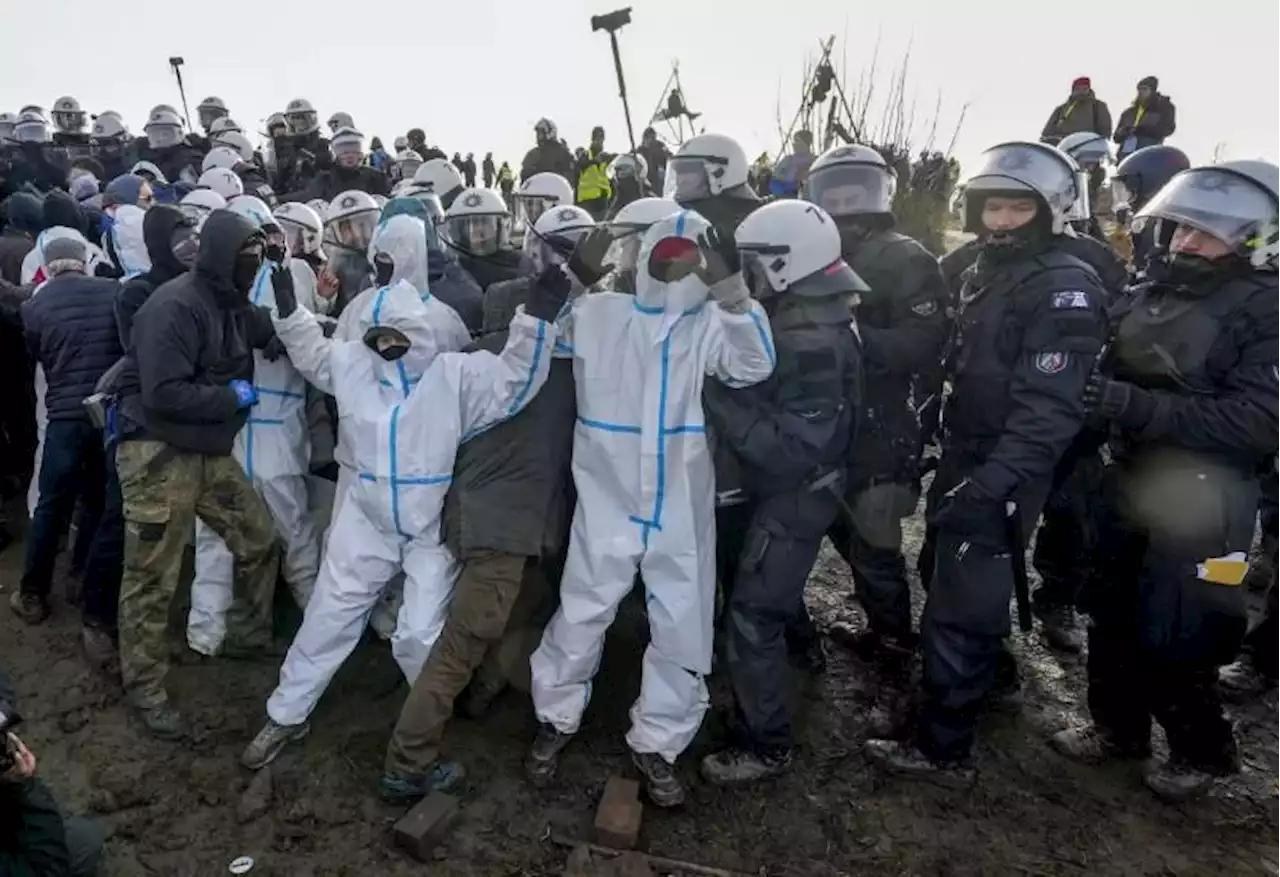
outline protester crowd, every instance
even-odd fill
[[[705,782],[744,786],[789,769],[794,673],[821,673],[827,640],[852,651],[879,683],[910,693],[916,657],[921,679],[894,736],[865,741],[866,757],[888,772],[959,787],[973,783],[979,717],[1020,704],[1020,668],[1007,646],[1011,601],[1024,630],[1036,620],[1052,648],[1087,653],[1090,725],[1060,729],[1049,741],[1063,756],[1088,762],[1150,756],[1152,719],[1163,727],[1171,754],[1149,762],[1142,779],[1162,800],[1185,801],[1240,765],[1222,698],[1263,692],[1276,683],[1277,166],[1257,160],[1195,166],[1172,145],[1172,107],[1146,79],[1116,131],[1063,127],[1106,109],[1082,91],[1037,141],[1013,139],[988,148],[956,188],[957,213],[974,240],[940,258],[895,228],[894,195],[905,174],[877,149],[853,143],[791,161],[775,199],[757,195],[743,147],[729,135],[701,133],[670,151],[648,130],[635,154],[606,152],[602,128],[575,155],[545,118],[519,170],[468,154],[449,159],[414,128],[390,154],[337,112],[323,137],[313,104],[298,98],[268,122],[269,141],[258,151],[216,97],[199,104],[203,134],[187,133],[172,108],[156,107],[136,140],[114,113],[88,118],[71,97],[54,102],[52,128],[38,106],[4,119],[0,309],[10,376],[1,405],[7,499],[28,492],[25,562],[10,608],[30,626],[68,609],[51,594],[55,562],[67,537],[89,665],[122,683],[130,708],[157,739],[185,740],[192,727],[167,687],[169,613],[189,545],[196,559],[186,645],[206,657],[281,655],[279,682],[240,761],[259,770],[308,733],[312,712],[368,627],[381,635],[410,686],[375,786],[385,800],[407,803],[456,784],[466,771],[441,748],[454,710],[481,717],[523,663],[539,730],[526,755],[529,780],[546,785],[582,723],[610,624],[639,581],[651,631],[626,743],[652,803],[681,804],[689,778],[676,766],[709,710],[708,677],[725,673],[733,694],[729,740],[699,764]],[[57,813],[28,750],[11,734],[0,789],[20,812],[44,813],[22,830],[0,825],[0,862],[33,874],[93,873],[92,837]],[[802,592],[825,537],[850,566],[866,627],[817,632]],[[1097,167],[1109,169],[1113,212],[1133,244],[1126,263],[1100,238],[1088,195]],[[926,590],[923,614],[914,622],[901,527],[924,494],[927,537],[915,565]],[[304,613],[289,644],[273,641],[273,598],[282,585]],[[923,186],[949,186],[953,170],[942,156],[924,156],[912,173]],[[1025,557],[1033,536],[1041,585],[1029,594]],[[1266,612],[1250,626],[1247,595],[1266,590]],[[1124,158],[1114,166],[1098,135],[1114,137]],[[0,725],[18,708],[0,686]],[[1260,511],[1264,550],[1249,559]]]

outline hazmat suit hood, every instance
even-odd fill
[[[403,279],[415,288],[421,298],[426,299],[430,294],[426,233],[422,220],[409,215],[402,214],[383,219],[375,231],[368,252],[368,261],[376,267],[375,256],[380,253],[388,254],[394,262],[394,270],[389,286]]]
[[[236,289],[234,278],[237,254],[251,238],[263,234],[249,219],[227,210],[216,210],[211,212],[201,229],[199,250],[194,271],[198,279],[213,292],[222,306],[230,308],[246,301],[245,294]]]
[[[453,309],[470,331],[479,331],[484,292],[471,276],[462,268],[453,252],[443,244],[435,230],[433,216],[417,198],[400,197],[389,200],[381,215],[383,223],[396,216],[409,216],[422,220],[425,233],[427,270],[430,294]]]
[[[711,228],[711,224],[696,212],[684,210],[651,225],[642,237],[637,261],[636,278],[636,310],[648,315],[661,315],[659,337],[665,337],[671,326],[682,317],[697,312],[707,301],[709,288],[701,273],[706,268],[704,256],[697,248],[697,240]],[[674,280],[664,281],[654,277],[650,269],[656,253],[659,258],[675,254],[687,256],[688,265],[698,268]]]
[[[88,241],[79,230],[60,226],[56,226],[42,231],[36,236],[34,248],[23,258],[20,280],[22,284],[41,283],[47,278],[43,269],[45,261],[45,247],[53,240],[68,237],[75,238],[86,244],[88,255],[86,273],[92,276],[97,266],[104,261],[101,250]]]
[[[410,342],[409,350],[401,357],[393,361],[386,361],[372,349],[367,350],[380,383],[399,388],[406,398],[441,350],[430,322],[427,307],[414,286],[407,280],[401,279],[380,288],[365,302],[359,317],[360,338],[373,329],[384,327],[395,329],[404,335]]]
[[[144,222],[146,211],[131,204],[117,206],[106,241],[109,251],[125,278],[129,278],[150,270],[151,264],[145,241]]]
[[[172,245],[173,231],[180,226],[192,223],[178,208],[167,205],[157,205],[146,212],[143,224],[144,241],[151,264],[150,274],[157,285],[186,272],[187,268],[174,256]]]

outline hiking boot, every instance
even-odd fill
[[[730,748],[707,756],[701,762],[701,773],[706,780],[717,785],[736,785],[745,784],[780,775],[790,766],[791,750],[785,750],[775,754],[767,754],[740,748]]]
[[[135,705],[136,714],[149,733],[162,741],[175,742],[187,738],[189,731],[185,719],[179,711],[167,703],[148,706]]]
[[[1193,766],[1175,757],[1164,760],[1153,761],[1144,772],[1143,782],[1158,798],[1167,803],[1181,803],[1207,792],[1217,778],[1217,774]]]
[[[258,770],[272,762],[288,743],[302,740],[309,732],[309,724],[305,722],[292,726],[283,726],[269,719],[241,755],[240,761],[243,766],[252,770]]]
[[[646,791],[652,803],[661,808],[673,808],[682,804],[685,797],[685,790],[674,770],[674,766],[670,764],[657,753],[637,753],[632,751],[632,762],[644,777]]]
[[[121,675],[118,646],[112,632],[96,624],[86,624],[82,626],[81,639],[87,661],[98,670],[111,677],[117,678]]]
[[[870,739],[865,742],[864,751],[868,760],[893,774],[908,778],[924,780],[946,788],[966,788],[973,785],[977,773],[971,766],[958,762],[938,762],[931,759],[916,747],[899,741],[884,739]]]
[[[1041,621],[1041,631],[1048,646],[1057,651],[1070,654],[1078,654],[1083,650],[1084,639],[1074,607],[1067,605],[1043,605],[1033,604],[1033,614]]]
[[[1050,737],[1050,746],[1060,754],[1075,761],[1087,764],[1099,764],[1114,758],[1124,758],[1137,759],[1146,758],[1150,753],[1149,746],[1138,743],[1129,744],[1119,741],[1110,733],[1093,725],[1061,730]]]
[[[40,595],[16,591],[11,596],[9,601],[12,612],[29,625],[39,625],[48,618],[51,611],[47,598]]]
[[[377,794],[383,801],[393,804],[411,804],[436,791],[448,791],[457,785],[465,776],[465,770],[460,763],[450,761],[437,761],[426,773],[414,774],[394,772],[385,772],[378,781]]]
[[[479,677],[474,677],[455,706],[455,710],[460,716],[473,720],[479,720],[486,715],[496,699],[506,688],[506,683],[501,680],[487,682],[481,681]]]
[[[553,778],[558,766],[559,755],[572,738],[573,734],[563,734],[557,731],[550,725],[542,725],[531,747],[526,762],[526,774],[535,786],[543,785]]]
[[[1247,655],[1239,660],[1219,669],[1219,686],[1223,699],[1233,703],[1243,703],[1262,696],[1277,684],[1276,679],[1270,679],[1258,670],[1251,657]]]

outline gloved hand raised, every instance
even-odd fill
[[[289,317],[297,310],[298,305],[294,288],[293,276],[290,269],[281,265],[276,265],[271,272],[271,280],[276,302],[276,308],[277,316],[282,319]]]
[[[741,262],[736,243],[732,236],[723,237],[715,226],[711,226],[705,233],[699,236],[697,242],[705,263],[704,278],[709,286],[713,286],[741,271]]]
[[[567,267],[584,287],[590,287],[613,270],[614,266],[603,262],[613,241],[613,236],[606,226],[597,226],[581,239],[568,260]]]
[[[395,264],[394,259],[388,254],[384,252],[379,252],[374,256],[375,278],[376,284],[380,287],[390,284],[394,274]]]
[[[1155,412],[1156,400],[1150,392],[1133,384],[1108,378],[1095,370],[1090,375],[1084,391],[1084,402],[1089,416],[1095,419],[1114,422],[1123,428],[1141,430],[1149,424]]]
[[[544,269],[535,280],[525,305],[525,312],[529,315],[548,322],[554,322],[564,305],[572,288],[572,284],[566,272],[565,266],[553,265]]]
[[[235,393],[237,400],[237,409],[244,409],[253,406],[258,402],[259,398],[256,388],[248,381],[238,379],[230,382],[227,386]]]

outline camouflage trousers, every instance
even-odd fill
[[[184,552],[192,533],[197,516],[220,536],[236,559],[225,652],[249,651],[270,645],[272,599],[279,562],[271,516],[234,457],[184,452],[158,441],[125,441],[117,449],[116,463],[122,495],[125,526],[124,565],[119,608],[119,635],[122,675],[126,691],[134,705],[149,707],[166,703],[165,677],[168,667],[167,628],[171,603],[178,586]]]

